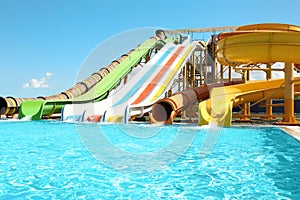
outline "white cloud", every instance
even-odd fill
[[[22,85],[23,88],[46,88],[50,87],[46,81],[50,78],[53,74],[49,72],[46,72],[45,76],[39,79],[39,80],[34,78],[30,79],[29,82]]]
[[[50,72],[46,72],[45,76],[46,74],[46,77],[51,77],[52,75],[52,73]]]

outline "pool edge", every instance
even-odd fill
[[[299,141],[300,141],[300,127],[298,126],[280,126],[279,128],[286,132],[287,133]]]

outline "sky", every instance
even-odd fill
[[[59,93],[70,88],[77,82],[85,79],[89,75],[108,64],[153,35],[155,30],[159,28],[169,29],[200,28],[223,26],[236,26],[257,23],[284,23],[300,25],[299,11],[300,5],[300,0],[287,0],[283,1],[275,0],[246,0],[242,1],[228,0],[203,1],[199,0],[166,0],[162,1],[156,0],[149,1],[135,0],[124,1],[76,0],[0,0],[0,96],[29,97],[45,96]]]

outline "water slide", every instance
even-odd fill
[[[165,60],[168,58],[175,47],[175,43],[167,43],[144,65],[128,80],[126,84],[116,90],[105,99],[101,101],[95,103],[77,104],[68,104],[63,107],[61,117],[63,121],[72,121],[83,122],[88,120],[91,121],[100,121],[100,119],[103,115],[106,110],[129,100],[146,81],[160,68],[165,64]]]
[[[240,81],[232,81],[234,82],[226,83],[204,84],[199,87],[194,88],[186,90],[182,92],[177,93],[170,97],[159,100],[153,105],[151,118],[151,122],[154,123],[168,124],[172,124],[174,119],[177,115],[180,112],[185,110],[192,104],[208,99],[210,95],[210,90],[213,88],[243,83]]]
[[[145,113],[151,111],[153,103],[164,96],[166,92],[172,83],[174,79],[184,65],[191,54],[196,47],[199,42],[192,42],[191,44],[187,44],[190,43],[186,41],[181,45],[176,45],[175,47],[171,47],[168,51],[164,52],[164,56],[160,56],[154,68],[150,67],[152,70],[146,74],[140,76],[144,77],[136,84],[127,84],[131,86],[128,91],[124,90],[126,94],[121,99],[114,102],[111,107],[106,110],[101,117],[101,122],[123,122],[127,123],[131,117],[141,116]]]
[[[170,54],[163,62],[160,68],[155,71],[144,83],[130,98],[128,101],[119,102],[119,103],[106,111],[105,112],[102,118],[102,121],[113,122],[122,122],[126,123],[133,118],[142,116],[152,110],[152,105],[159,99],[163,98],[165,94],[168,90],[172,84],[174,80],[180,72],[180,69],[184,66],[194,50],[199,43],[195,41],[190,44],[188,39],[182,45],[178,45],[172,50]]]
[[[23,98],[5,97],[7,98],[0,97],[0,115],[13,115],[18,113],[19,107],[20,106],[22,102],[30,100],[57,100],[70,99],[74,98],[83,94],[89,90],[98,82],[109,73],[121,62],[127,57],[130,52],[128,54],[124,54],[118,59],[112,62],[112,63],[105,67],[94,73],[89,77],[85,80],[76,84],[75,86],[63,92],[51,96],[47,96],[43,97],[43,96],[35,98]]]
[[[226,33],[222,33],[218,35],[218,39],[216,47],[216,56],[220,64],[234,66],[245,64],[272,63],[278,62],[293,63],[300,63],[300,27],[287,24],[255,24],[239,27],[234,32]],[[214,88],[211,94],[211,98],[205,101],[199,103],[199,125],[204,125],[213,122],[221,126],[230,126],[231,122],[232,107],[245,102],[252,102],[271,97],[272,98],[281,98],[285,95],[283,94],[285,82],[282,80],[271,80],[251,82],[235,86],[230,86],[219,88]],[[295,78],[294,82],[295,86],[294,90],[299,92],[299,78]]]
[[[199,125],[207,125],[211,122],[215,123],[219,126],[230,126],[232,119],[232,108],[244,103],[252,102],[256,102],[262,100],[284,98],[284,79],[272,79],[267,81],[253,81],[242,84],[230,86],[215,88],[211,91],[211,98],[206,100],[199,103]],[[296,77],[294,81],[295,86],[294,87],[295,92],[300,92],[300,77]]]
[[[96,102],[101,100],[107,97],[110,91],[114,89],[127,74],[131,72],[132,68],[136,66],[144,56],[146,56],[152,48],[154,48],[157,43],[157,37],[152,37],[144,42],[126,56],[122,56],[119,64],[115,66],[113,70],[112,70],[104,76],[86,92],[78,95],[75,98],[74,94],[75,88],[66,93],[69,94],[68,99],[63,100],[59,99],[39,100],[27,100],[22,103],[19,109],[19,119],[28,118],[34,120],[38,120],[42,118],[42,116],[47,116],[51,115],[55,113],[60,113],[62,108],[66,104],[74,103],[79,103]],[[93,77],[98,76],[98,74],[93,74]]]
[[[234,32],[222,33],[217,36],[216,56],[220,64],[227,66],[235,66],[243,64],[271,63],[280,62],[300,63],[300,59],[299,55],[300,49],[300,27],[298,26],[286,24],[256,24],[252,25],[249,25],[238,27]]]

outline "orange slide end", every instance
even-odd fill
[[[151,119],[151,123],[155,123],[172,124],[174,119],[177,115],[180,112],[186,109],[192,104],[198,101],[204,100],[209,98],[210,94],[210,90],[213,88],[243,83],[240,81],[234,81],[236,82],[224,83],[219,83],[206,85],[206,84],[200,86],[192,89],[186,90],[182,92],[176,94],[171,97],[162,99],[158,101],[153,105]]]

